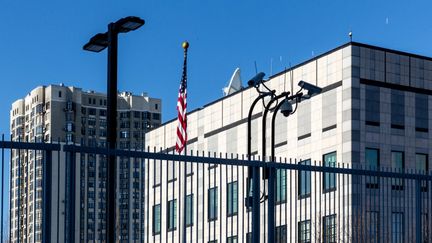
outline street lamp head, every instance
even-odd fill
[[[321,93],[322,89],[321,88],[311,84],[304,81],[300,81],[298,84],[301,88],[307,90],[307,93],[305,97],[303,98],[311,98],[311,97],[320,93]]]
[[[135,30],[144,25],[145,21],[142,19],[138,17],[132,16],[128,16],[130,17],[126,17],[119,20],[115,23],[116,28],[119,33],[124,33]]]
[[[284,98],[283,103],[280,108],[281,113],[286,117],[288,117],[293,111],[293,107],[290,101],[289,103],[289,100],[285,99]]]
[[[92,37],[88,43],[83,46],[83,49],[89,51],[96,52],[100,52],[105,49],[108,45],[108,37],[107,33],[99,33]]]
[[[265,75],[265,74],[266,73],[260,72],[259,73],[255,75],[252,79],[248,81],[248,86],[251,87],[258,87],[263,81],[263,79]]]

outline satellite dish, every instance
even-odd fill
[[[226,96],[238,91],[242,88],[242,83],[240,75],[240,68],[236,68],[231,78],[228,86],[223,88],[224,97],[225,96]]]

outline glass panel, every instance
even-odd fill
[[[235,182],[228,183],[227,198],[227,215],[230,216],[237,214],[238,208],[238,203],[237,199],[238,197],[237,193],[238,187],[237,181]]]
[[[311,190],[311,172],[309,171],[300,171],[299,176],[299,180],[298,184],[299,190],[299,194],[300,198],[306,197],[310,196]],[[306,165],[311,165],[311,159],[299,162],[299,164]]]
[[[277,169],[276,172],[276,203],[282,203],[286,201],[286,170],[284,169]]]
[[[167,219],[168,226],[168,230],[173,230],[176,228],[177,210],[177,206],[176,199],[175,199],[168,202],[168,221]]]
[[[335,190],[336,188],[336,178],[335,173],[324,173],[324,183],[323,181],[324,187],[324,191],[328,191]],[[336,167],[336,152],[332,152],[323,156],[324,164],[324,166],[329,167]]]
[[[396,172],[402,172],[404,169],[404,153],[399,151],[392,151],[391,154],[392,164],[392,168],[394,168]],[[403,179],[394,179],[392,185],[392,189],[395,190],[402,190],[403,188]]]
[[[161,224],[160,217],[161,217],[160,204],[153,206],[153,234],[160,234],[161,230],[161,227],[160,222]]]
[[[189,226],[193,225],[193,194],[189,195],[187,195],[186,200],[186,225]]]
[[[324,242],[327,243],[331,243],[336,242],[336,220],[336,215],[332,215],[328,216],[325,216],[323,222],[324,220],[323,228],[323,232]]]
[[[218,194],[217,187],[213,187],[215,188],[210,188],[208,191],[208,215],[209,221],[212,221],[217,219],[218,209]]]
[[[307,221],[303,221],[299,222],[299,242],[302,243],[310,243],[311,241],[311,221],[309,220],[305,220]]]

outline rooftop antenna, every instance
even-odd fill
[[[257,70],[257,65],[256,61],[254,61],[256,74],[258,73]]]
[[[350,42],[352,42],[352,35],[353,35],[352,31],[349,31],[348,36],[349,34]]]
[[[226,96],[231,94],[237,91],[242,89],[242,83],[240,75],[240,68],[236,68],[229,82],[228,86],[223,88],[223,95]]]
[[[273,58],[271,58],[270,61],[270,77],[273,73],[272,72],[273,61]]]

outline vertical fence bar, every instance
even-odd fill
[[[0,204],[1,206],[0,211],[1,209],[0,216],[0,225],[0,242],[3,242],[3,233],[4,217],[3,213],[4,197],[4,148],[2,145],[1,152],[1,196],[0,194],[1,199],[1,203]],[[2,134],[2,142],[4,142],[4,134]]]
[[[416,224],[415,222],[416,228],[415,226],[416,232],[416,243],[421,243],[422,234],[421,213],[422,204],[421,193],[421,181],[422,180],[419,179],[415,180],[416,184],[415,186],[416,196],[416,212],[415,216]]]
[[[42,242],[47,243],[51,242],[51,189],[52,181],[51,183],[52,167],[52,151],[44,151],[45,154],[44,159],[43,172],[42,185],[43,189],[42,193],[43,193],[42,213],[43,217],[42,222]],[[35,163],[37,159],[33,162]]]

